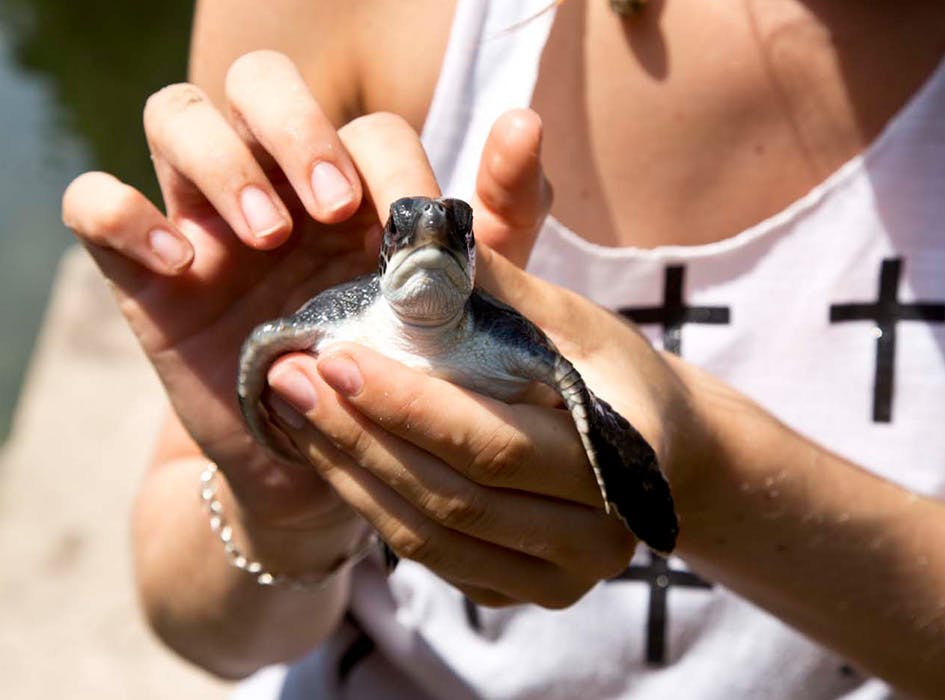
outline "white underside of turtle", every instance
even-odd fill
[[[634,427],[588,389],[580,375],[540,329],[515,310],[473,286],[475,251],[469,206],[459,200],[412,198],[395,201],[385,232],[378,273],[324,291],[305,304],[294,315],[261,324],[248,337],[242,349],[237,387],[240,406],[252,435],[280,459],[299,461],[275,436],[261,400],[269,367],[281,355],[291,351],[306,351],[318,356],[340,341],[366,345],[406,365],[502,401],[515,401],[536,381],[556,390],[574,421],[608,510],[612,507],[637,537],[660,554],[672,551],[679,530],[669,487],[659,468],[654,451]]]

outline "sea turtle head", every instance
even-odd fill
[[[436,326],[444,324],[457,317],[473,289],[475,266],[475,244],[472,228],[472,209],[466,202],[456,199],[430,199],[423,196],[398,199],[391,206],[389,219],[385,227],[379,259],[381,291],[395,313],[404,321],[413,325]]]

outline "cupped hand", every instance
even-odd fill
[[[245,508],[262,521],[278,525],[306,522],[338,506],[336,497],[315,472],[275,461],[249,437],[234,399],[238,350],[247,333],[261,321],[286,314],[321,290],[374,269],[379,228],[390,201],[404,195],[436,192],[437,186],[415,132],[401,119],[385,113],[363,117],[336,131],[318,105],[295,66],[282,54],[261,50],[235,61],[226,78],[226,116],[196,87],[185,83],[164,88],[148,100],[144,115],[145,130],[166,207],[165,215],[139,192],[106,173],[85,173],[72,182],[63,197],[63,219],[89,250],[113,288],[122,311],[159,374],[178,418],[203,452],[220,465]],[[534,145],[516,135],[516,119],[493,146],[499,160],[499,179],[515,183],[528,170]],[[485,186],[486,197],[501,197],[502,184]],[[498,235],[519,225],[496,219]],[[527,166],[501,172],[509,158]]]
[[[145,130],[167,211],[165,215],[137,191],[105,173],[85,173],[70,184],[63,197],[63,216],[112,283],[120,308],[158,372],[179,419],[204,453],[221,466],[245,503],[266,517],[291,519],[311,507],[313,493],[328,504],[328,490],[310,474],[272,462],[245,433],[233,394],[238,350],[243,339],[255,323],[284,312],[302,297],[368,270],[372,264],[365,252],[364,237],[376,217],[363,200],[362,186],[349,149],[322,112],[293,65],[280,54],[260,52],[238,59],[226,76],[227,118],[193,84],[167,86],[149,99],[144,110]],[[412,161],[398,153],[398,142],[391,138],[390,156],[408,165]],[[261,480],[272,488],[255,488]]]
[[[529,602],[555,608],[572,604],[598,582],[623,571],[637,543],[620,520],[605,512],[598,485],[570,416],[564,408],[529,404],[506,405],[405,367],[377,353],[357,345],[339,344],[317,358],[298,353],[281,359],[269,372],[270,385],[295,411],[280,410],[279,425],[347,502],[360,512],[401,557],[419,561],[479,603],[490,605]],[[548,333],[564,355],[576,365],[593,391],[609,402],[644,435],[656,451],[672,481],[680,477],[679,435],[687,435],[692,418],[687,391],[675,371],[631,325],[582,297],[529,275],[487,245],[480,245],[477,284],[518,309]],[[521,262],[526,258],[533,227],[493,229],[488,216],[473,220],[479,242],[507,249]],[[527,210],[528,195],[522,193],[522,210]]]

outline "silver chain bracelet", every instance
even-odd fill
[[[232,529],[224,517],[222,504],[216,497],[215,478],[219,469],[215,463],[210,462],[200,475],[200,498],[210,518],[210,527],[222,543],[228,561],[232,566],[253,576],[259,585],[285,587],[295,590],[310,591],[322,590],[335,575],[359,562],[378,546],[378,537],[373,531],[363,538],[351,552],[341,557],[326,570],[307,574],[282,574],[268,571],[261,562],[249,559],[233,541]]]

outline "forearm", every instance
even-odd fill
[[[198,493],[199,475],[207,462],[199,458],[174,460],[152,469],[144,481],[135,510],[134,544],[138,589],[149,623],[165,643],[187,658],[223,677],[242,677],[268,663],[295,658],[317,645],[335,628],[347,604],[349,572],[336,574],[323,590],[312,592],[260,586],[254,577],[228,564],[220,541],[212,530]],[[254,531],[251,538],[240,522],[238,507],[222,478],[217,478],[217,494],[234,529],[233,538],[249,554],[275,568],[294,572],[325,570],[361,536],[362,524],[347,520],[330,533],[293,530]]]
[[[926,697],[945,686],[945,504],[919,496],[873,475],[801,437],[744,398],[695,370],[681,369],[699,399],[697,410],[706,429],[701,454],[687,455],[687,463],[699,466],[683,476],[678,505],[683,523],[678,552],[699,571],[743,595],[873,673],[910,692]]]

